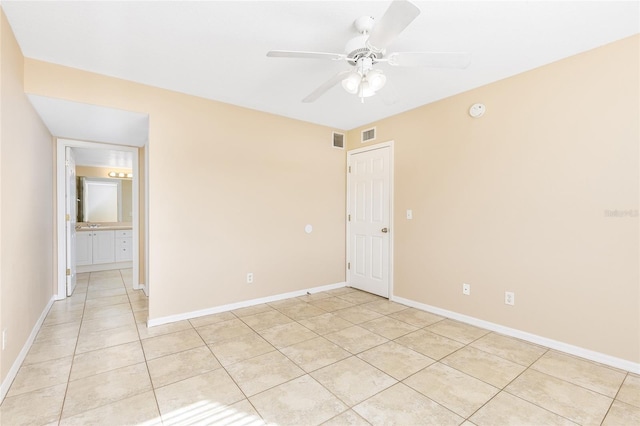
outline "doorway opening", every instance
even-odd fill
[[[140,278],[140,188],[139,147],[108,144],[58,138],[56,150],[56,191],[57,207],[56,211],[57,251],[56,280],[57,284],[56,299],[60,301],[73,293],[77,271],[78,242],[76,233],[79,222],[83,227],[90,227],[90,234],[96,234],[96,245],[101,251],[99,261],[115,268],[119,265],[130,265],[133,270],[132,288],[147,290]],[[108,170],[117,169],[116,176],[104,176],[104,180],[112,179],[118,192],[108,191],[109,198],[102,186],[91,199],[85,197],[78,202],[78,182],[75,171],[82,166],[86,169]],[[116,216],[102,216],[102,212],[95,212],[93,218],[109,217],[109,220],[86,220],[89,216],[88,204],[93,204],[94,199],[98,208],[101,200],[108,211],[116,211]],[[112,237],[111,259],[105,256],[105,237]],[[129,188],[130,203],[122,203],[122,182]],[[86,238],[89,233],[83,228],[82,242],[87,248]],[[121,201],[113,206],[109,205],[112,197]],[[82,215],[78,214],[78,205],[82,206]],[[82,268],[87,269],[85,258]],[[91,187],[83,185],[85,191]],[[129,174],[122,170],[130,170]],[[116,236],[123,237],[116,240]]]

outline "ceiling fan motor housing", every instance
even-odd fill
[[[348,41],[345,47],[345,52],[347,56],[347,60],[351,65],[355,65],[360,58],[367,56],[372,58],[375,64],[377,59],[382,58],[384,52],[374,52],[369,49],[366,44],[369,37],[366,33],[355,37]]]

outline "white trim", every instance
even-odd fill
[[[3,382],[0,386],[0,402],[3,401],[11,385],[17,374],[29,351],[48,313],[56,299],[52,296],[38,319],[22,349],[15,360]]]
[[[147,325],[151,327],[199,317],[214,314],[225,312],[233,310],[281,300],[303,296],[309,293],[315,293],[345,287],[346,283],[342,282],[285,293],[277,295],[243,301],[201,310],[172,315],[148,320]]]
[[[56,271],[57,279],[57,291],[55,295],[57,301],[66,298],[66,241],[65,216],[65,184],[66,176],[65,165],[66,157],[65,155],[66,145],[57,140],[56,171],[56,205],[57,209],[55,224],[57,228],[57,259],[58,263]]]
[[[133,210],[132,221],[132,245],[133,264],[132,281],[132,288],[136,290],[140,290],[140,261],[139,246],[140,230],[139,221],[140,216],[139,208],[140,186],[141,181],[139,163],[139,151],[140,147],[130,147],[133,151],[133,158],[132,171],[133,175],[132,182],[132,194],[133,200],[132,204]],[[147,261],[145,257],[145,262]]]
[[[131,152],[133,156],[132,172],[133,170],[132,186],[133,208],[132,228],[133,234],[132,240],[133,248],[133,289],[140,289],[139,278],[139,198],[139,186],[138,147],[125,146],[57,138],[56,142],[57,146],[56,169],[56,199],[57,206],[56,213],[57,241],[56,245],[58,256],[56,273],[57,281],[56,301],[66,298],[66,258],[65,203],[65,147],[100,148]]]
[[[146,283],[140,283],[140,287],[144,292],[147,297],[149,297],[150,287],[149,254],[150,250],[149,241],[149,192],[150,194],[149,185],[149,154],[150,144],[147,144],[144,148],[144,170],[145,174],[144,176],[145,188],[144,195],[145,199],[144,204],[144,249],[144,263],[143,267],[145,272],[144,276]],[[138,255],[139,246],[134,253]]]
[[[370,151],[387,147],[391,147],[391,148],[393,152],[394,140],[390,140],[390,141],[380,143],[372,145],[368,145],[368,146],[347,151],[347,155],[356,154],[364,152]]]
[[[350,275],[350,271],[347,266],[350,261],[350,222],[347,217],[350,210],[350,177],[349,168],[351,165],[351,155],[383,148],[389,148],[389,165],[390,169],[389,194],[389,226],[390,230],[389,235],[390,240],[389,251],[389,299],[393,298],[394,283],[393,279],[394,275],[394,234],[395,230],[394,213],[394,178],[395,174],[394,159],[394,140],[385,142],[347,151],[346,206],[345,220],[346,224],[346,251],[345,276],[348,286]]]
[[[390,242],[389,251],[389,299],[393,298],[394,292],[394,239],[395,232],[394,209],[395,204],[394,197],[394,178],[395,174],[394,159],[394,140],[389,142],[390,150],[389,156],[390,176],[389,189],[390,187],[389,200],[390,204],[389,219],[390,228],[389,233]]]
[[[487,321],[455,312],[436,307],[400,297],[393,297],[392,301],[425,311],[489,330],[563,352],[572,355],[637,374],[640,374],[640,363],[637,363],[559,341]]]

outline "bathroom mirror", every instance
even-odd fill
[[[117,179],[88,177],[80,176],[77,181],[78,197],[78,222],[131,222],[132,206],[131,180],[127,179]]]

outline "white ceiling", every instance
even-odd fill
[[[122,151],[114,149],[90,148],[84,148],[74,147],[73,149],[75,160],[77,166],[83,166],[131,169],[133,168],[133,153],[130,151]]]
[[[57,137],[86,141],[97,142],[119,145],[125,145],[141,147],[145,145],[148,139],[148,114],[134,112],[52,98],[29,94],[28,98],[44,122],[51,134]]]
[[[255,109],[342,129],[349,129],[483,85],[637,33],[640,29],[638,1],[415,1],[422,13],[390,47],[387,51],[467,51],[472,53],[472,64],[464,70],[398,68],[379,64],[388,76],[388,89],[397,91],[398,101],[391,105],[384,104],[382,96],[369,97],[363,105],[356,96],[347,94],[338,84],[313,104],[303,104],[300,100],[337,72],[347,68],[346,63],[306,59],[266,58],[266,52],[273,49],[322,51],[343,53],[344,44],[356,34],[351,23],[360,16],[369,15],[380,18],[388,6],[388,1],[292,1],[110,2],[54,1],[40,2],[3,0],[2,5],[25,56]]]
[[[131,151],[118,150],[114,145],[141,147],[145,145],[148,140],[148,128],[149,116],[145,114],[111,108],[28,94],[28,98],[42,119],[51,134],[59,138],[99,143],[90,148],[72,148],[75,155],[76,165],[81,166],[125,168],[133,169],[133,155]],[[113,145],[105,148],[104,144]]]

